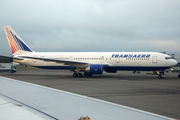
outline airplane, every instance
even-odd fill
[[[82,77],[84,72],[84,76],[91,76],[94,74],[103,74],[103,70],[104,71],[108,73],[115,73],[120,70],[133,71],[153,71],[164,70],[168,68],[170,68],[176,65],[177,65],[177,61],[168,55],[162,53],[156,52],[36,52],[31,49],[18,35],[10,26],[3,26],[5,33],[11,49],[13,55],[12,57],[1,55],[0,56],[0,57],[4,57],[9,59],[13,59],[13,61],[20,64],[27,65],[39,68],[46,69],[56,69],[69,70],[74,71],[73,76],[74,77]],[[161,80],[162,76],[160,73],[157,77]]]

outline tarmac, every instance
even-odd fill
[[[69,71],[59,70],[49,70],[29,68],[27,69],[19,68],[17,73],[0,73],[1,76],[32,83],[49,87],[66,91],[83,95],[111,102],[130,107],[150,112],[169,117],[177,119],[180,119],[180,79],[177,77],[179,73],[175,73],[169,72],[164,74],[162,79],[158,79],[157,75],[145,74],[148,72],[140,72],[140,74],[135,73],[135,74],[130,71],[118,71],[118,73],[108,73],[104,72],[103,75],[94,75],[91,77],[72,77],[73,72]]]

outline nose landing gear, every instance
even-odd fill
[[[158,78],[161,79],[162,79],[162,75],[158,75]]]

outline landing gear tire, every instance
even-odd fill
[[[86,72],[84,72],[84,76],[88,76],[88,73]]]
[[[84,75],[85,76],[92,76],[92,74],[90,73],[85,72]]]
[[[82,77],[82,73],[78,73],[77,75],[78,77]]]
[[[75,72],[73,75],[73,77],[77,77],[79,75]]]
[[[158,78],[161,79],[162,79],[162,75],[158,75]]]
[[[88,75],[89,76],[93,76],[90,72]]]
[[[180,78],[180,74],[179,73],[178,78]]]

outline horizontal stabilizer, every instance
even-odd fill
[[[19,58],[15,57],[11,56],[13,57],[8,56],[0,55],[0,57],[8,59],[12,59],[13,61],[13,59],[20,60],[25,60],[23,58]]]

